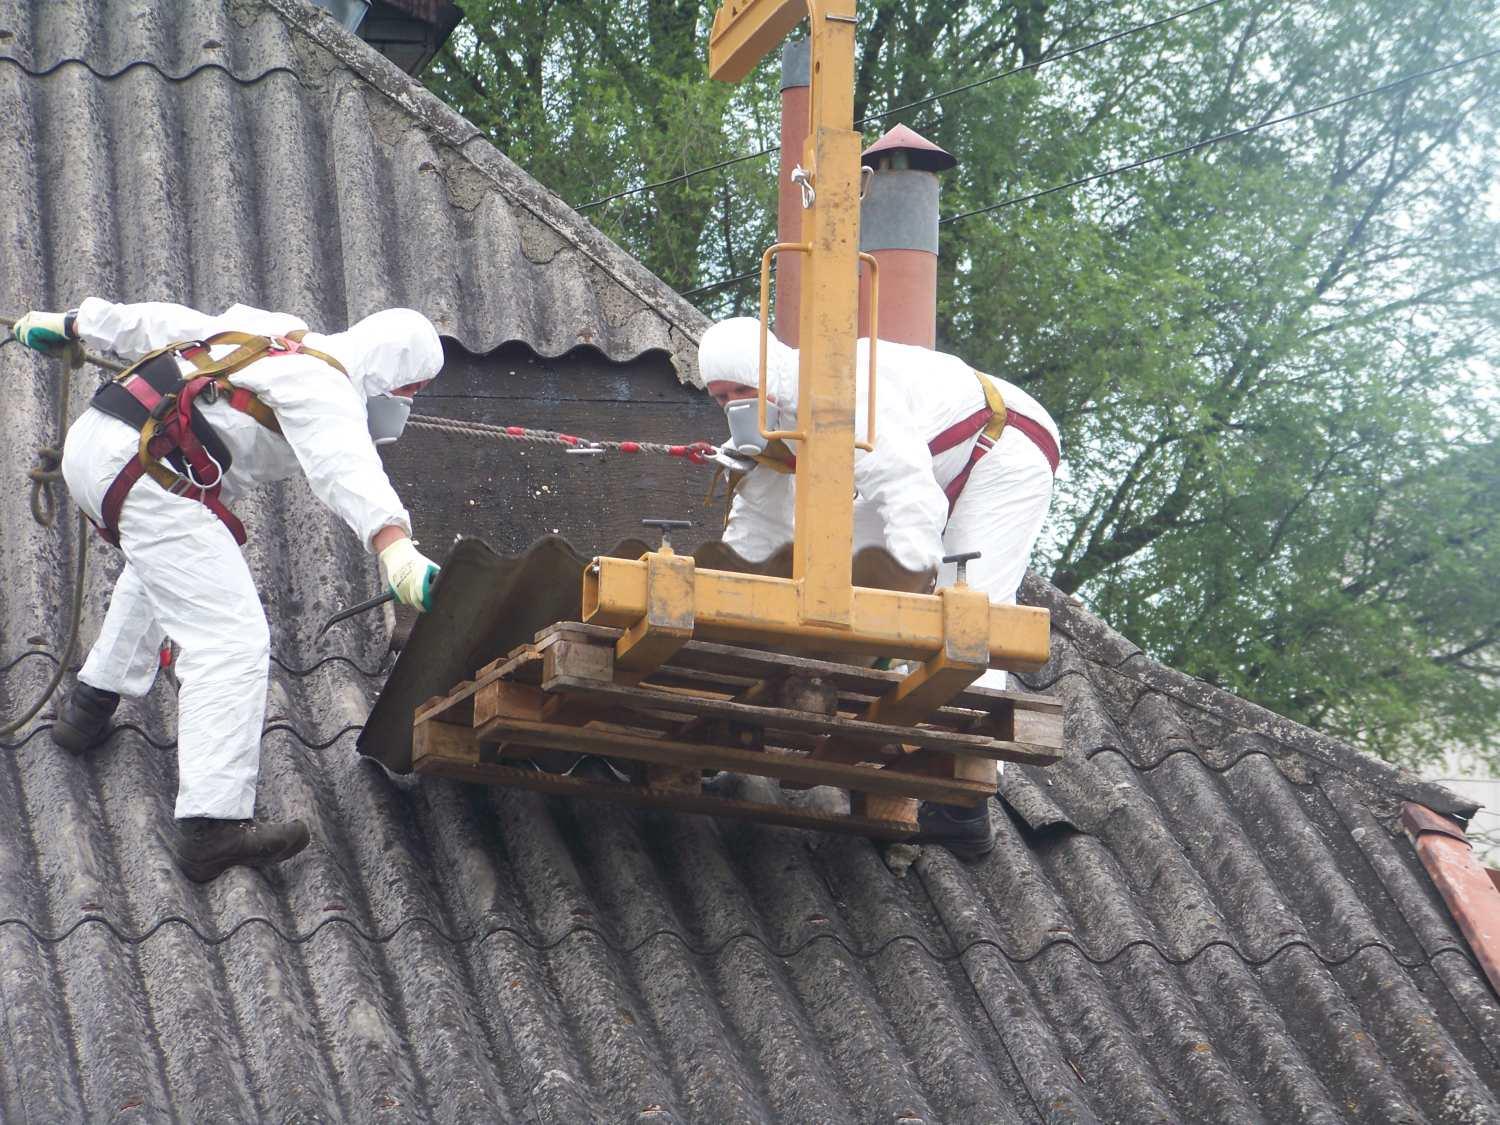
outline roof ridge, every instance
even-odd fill
[[[512,202],[537,218],[690,341],[697,341],[710,319],[513,161],[468,120],[308,0],[261,0],[293,29],[329,53],[487,179]],[[688,382],[696,372],[679,372]],[[471,151],[477,141],[481,152]]]

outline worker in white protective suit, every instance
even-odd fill
[[[100,633],[53,728],[52,739],[62,748],[79,755],[104,743],[120,696],[142,697],[152,686],[164,637],[177,643],[179,690],[177,830],[169,846],[188,877],[205,882],[232,865],[268,866],[295,855],[309,840],[305,825],[253,819],[269,669],[269,634],[265,614],[240,547],[245,532],[227,505],[253,486],[304,474],[314,494],[348,524],[365,548],[378,554],[382,579],[402,603],[425,610],[438,567],[414,548],[409,516],[383,469],[375,445],[399,435],[413,393],[438,373],[443,360],[438,333],[424,315],[404,308],[379,312],[336,335],[311,333],[297,317],[236,305],[218,317],[168,303],[118,304],[92,297],[70,314],[31,312],[13,328],[18,341],[51,352],[76,340],[139,363],[131,376],[107,384],[68,431],[61,468],[74,500],[125,557]],[[156,458],[137,455],[149,424]],[[225,362],[215,387],[207,372]],[[242,366],[243,349],[263,351]]]
[[[957,568],[943,557],[980,552],[967,566],[967,582],[997,602],[1013,603],[1049,507],[1060,447],[1057,425],[1038,401],[1014,384],[981,373],[959,358],[929,349],[878,341],[876,449],[855,454],[854,548],[882,544],[905,569],[936,572],[939,587],[954,582]],[[768,445],[757,426],[760,326],[755,318],[733,318],[711,326],[700,341],[699,368],[708,390],[726,411],[732,438],[719,451],[720,462],[741,474],[722,539],[744,556],[758,562],[792,540],[795,503],[795,441]],[[920,812],[923,837],[969,856],[985,855],[994,845],[987,810],[927,803]],[[796,429],[799,353],[772,337],[768,345],[768,422],[771,429]],[[866,437],[869,340],[858,342],[856,426],[859,439]],[[976,682],[979,687],[1004,688],[1005,672],[991,669]]]

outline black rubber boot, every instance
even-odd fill
[[[185,818],[178,821],[176,834],[169,846],[179,866],[188,878],[196,882],[208,882],[232,866],[264,867],[286,860],[304,849],[310,838],[305,824],[297,820],[281,823],[259,820],[226,820],[207,818]]]
[[[49,735],[54,745],[74,755],[80,755],[96,748],[106,741],[111,731],[111,719],[120,701],[119,694],[98,689],[79,680],[70,697],[62,703]]]
[[[963,859],[978,859],[992,851],[994,846],[994,836],[989,817],[988,802],[972,807],[923,802],[919,807],[918,818],[920,831],[914,842],[946,846],[956,857]]]

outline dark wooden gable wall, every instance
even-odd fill
[[[606,550],[625,537],[642,535],[642,517],[691,519],[694,529],[673,538],[674,544],[690,549],[704,539],[717,538],[723,520],[723,503],[703,507],[713,468],[654,454],[571,455],[554,446],[490,441],[410,429],[400,441],[381,450],[389,473],[412,514],[416,536],[433,557],[442,560],[458,535],[479,537],[500,553],[518,555],[543,534],[558,533],[584,553]],[[567,432],[586,437],[674,442],[720,441],[727,435],[723,415],[704,391],[681,385],[665,353],[651,353],[628,364],[614,364],[588,348],[554,359],[540,358],[524,345],[510,344],[486,356],[471,355],[445,340],[446,361],[442,375],[417,397],[414,413]]]

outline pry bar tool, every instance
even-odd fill
[[[388,590],[383,593],[332,615],[321,628],[314,639],[319,641],[333,625],[391,601],[395,600],[396,596],[393,591]]]

